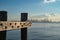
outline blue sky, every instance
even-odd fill
[[[20,14],[21,12],[25,12],[29,13],[30,16],[39,15],[45,14],[48,13],[58,13],[59,15],[60,11],[60,0],[0,0],[0,11],[3,10],[8,11],[8,19],[19,19],[20,18]]]

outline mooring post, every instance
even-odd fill
[[[7,21],[7,12],[5,11],[0,11],[0,21]],[[6,31],[0,31],[0,40],[6,40]],[[1,23],[2,27],[4,26],[2,25]]]
[[[21,28],[21,40],[27,40],[27,28]],[[21,13],[21,21],[24,21],[22,22],[27,21],[28,17],[28,13]],[[22,25],[22,27],[23,27],[23,26]]]

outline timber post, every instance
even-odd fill
[[[27,27],[25,28],[21,28],[21,40],[27,40]],[[21,20],[22,22],[27,21],[28,17],[28,13],[21,13]]]
[[[0,21],[7,21],[7,11],[0,11]],[[0,31],[0,40],[6,40],[6,30],[2,31]],[[2,23],[1,25],[3,26]]]

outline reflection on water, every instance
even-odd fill
[[[28,40],[60,40],[60,23],[33,23],[32,27],[28,28]],[[20,40],[21,38],[20,39],[21,34],[20,36],[20,30],[17,30],[13,31],[8,31],[7,34],[7,40]]]

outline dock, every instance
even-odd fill
[[[17,30],[21,30],[21,40],[27,40],[27,28],[30,27],[31,27],[32,23],[31,21],[27,21],[28,17],[28,13],[21,13],[21,21],[20,22],[16,21],[11,22],[13,21],[7,21],[7,11],[0,11],[0,40],[6,40],[6,32],[8,31]]]

